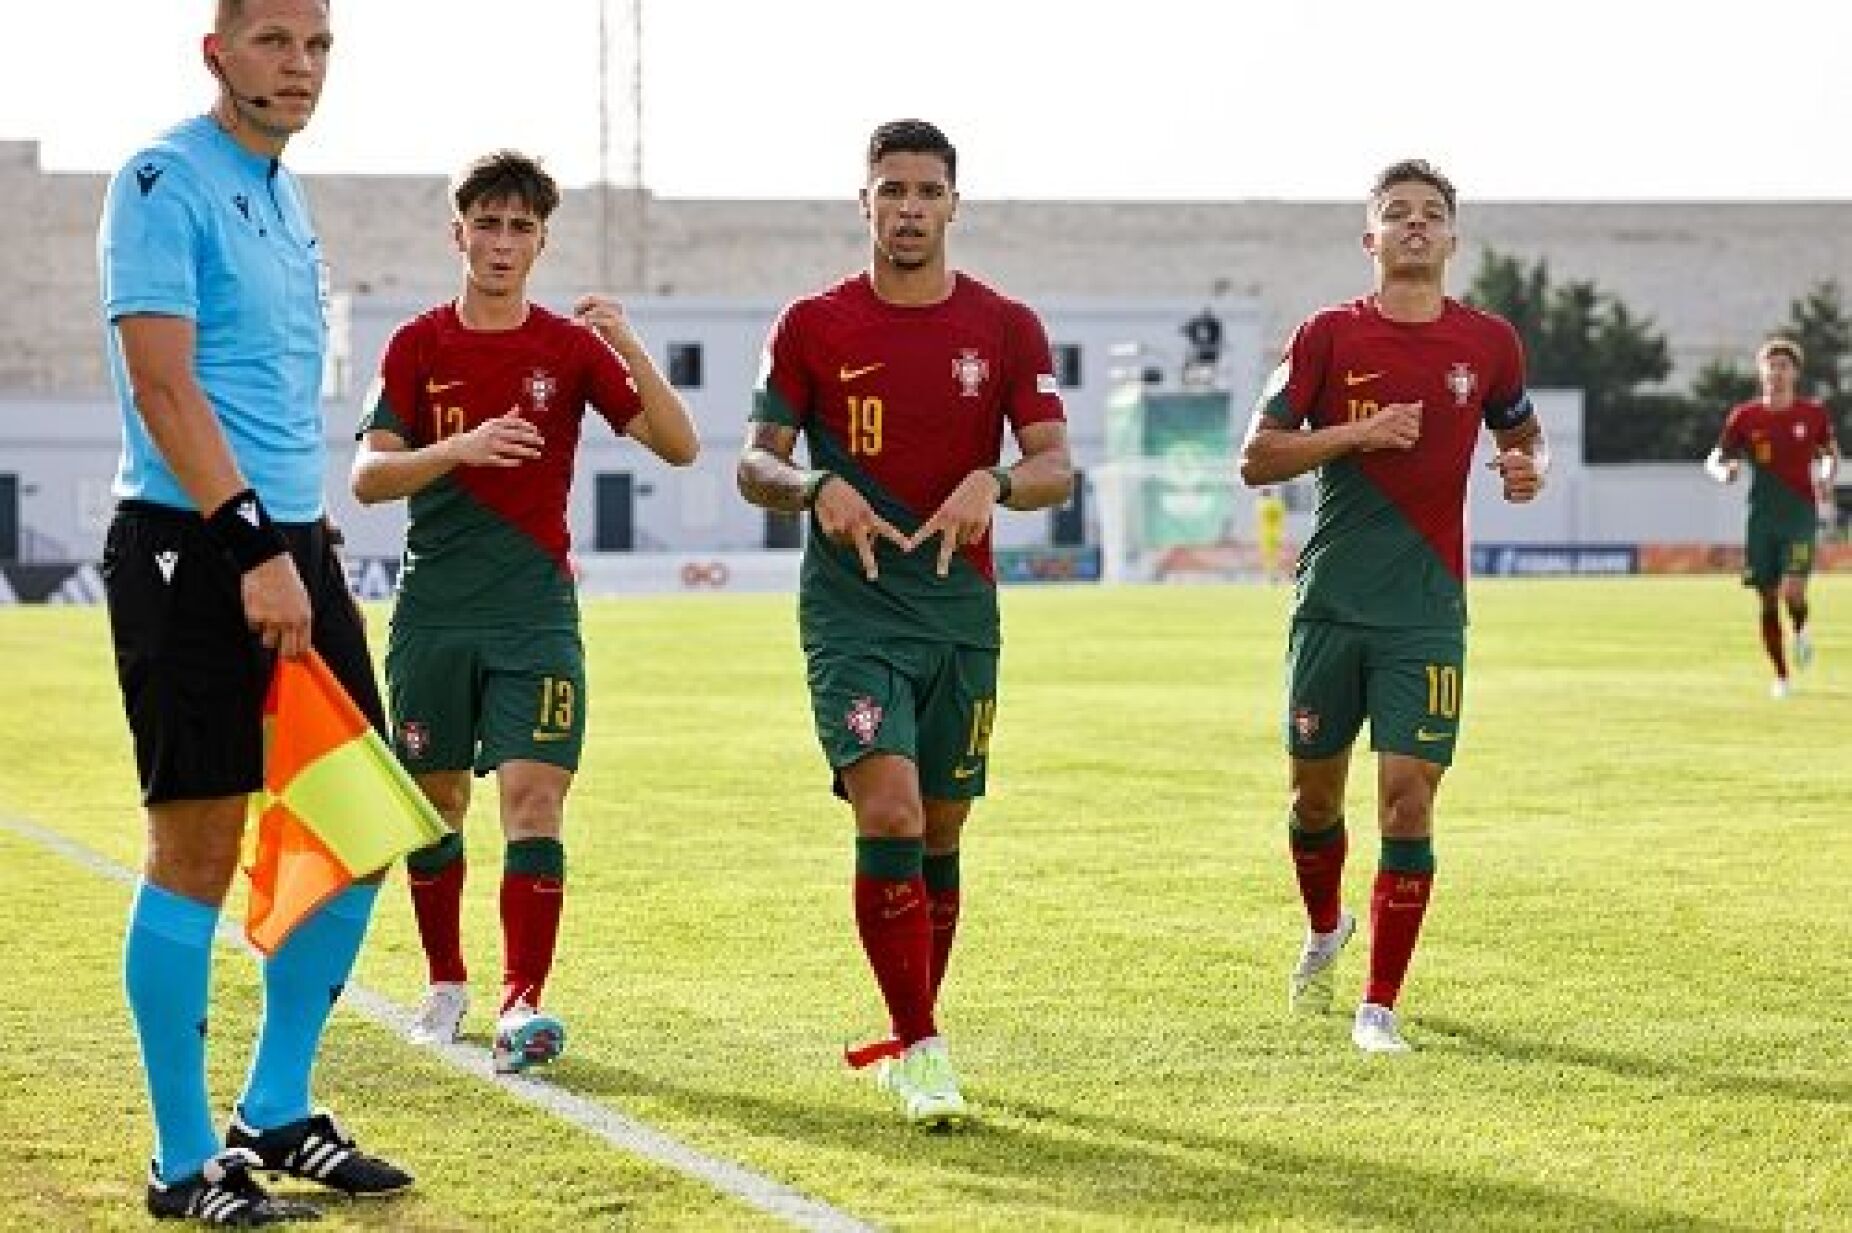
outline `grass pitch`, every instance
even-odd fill
[[[721,597],[594,602],[586,613],[593,682],[587,761],[568,811],[568,920],[549,1003],[570,1022],[573,1047],[547,1080],[878,1226],[906,1229],[1828,1229],[1852,1226],[1848,928],[1852,898],[1852,580],[1815,580],[1819,662],[1787,703],[1769,702],[1750,598],[1725,579],[1476,582],[1462,746],[1439,800],[1435,901],[1402,1005],[1415,1056],[1365,1059],[1348,1046],[1346,1015],[1309,1023],[1283,1015],[1284,981],[1302,928],[1284,849],[1284,768],[1277,735],[1286,594],[1260,588],[1011,590],[992,791],[967,831],[964,920],[941,1015],[981,1123],[957,1136],[913,1133],[834,1059],[840,1044],[882,1027],[849,916],[850,827],[814,752],[789,597]],[[118,974],[127,887],[1,825],[0,1227],[140,1228],[141,1169],[151,1136]],[[451,1068],[354,1014],[335,1016],[317,1091],[363,1139],[414,1168],[421,1186],[401,1202],[332,1206],[320,1229],[774,1228],[779,1222],[688,1178],[645,1163]],[[140,821],[100,611],[0,608],[7,700],[0,714],[0,817],[44,827],[125,867],[140,859]],[[481,1009],[499,967],[493,787],[485,784],[471,822],[466,935]],[[214,973],[213,1095],[228,1105],[246,1065],[257,994],[251,962],[221,950]],[[394,875],[355,979],[409,1005],[423,977],[402,880]],[[1352,775],[1350,905],[1362,908],[1374,859],[1372,763],[1360,756]],[[1352,944],[1339,989],[1355,992],[1365,948]]]

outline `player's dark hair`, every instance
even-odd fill
[[[1378,174],[1369,194],[1369,205],[1373,212],[1381,198],[1396,184],[1419,182],[1432,188],[1440,194],[1445,204],[1449,218],[1457,216],[1457,194],[1452,182],[1436,168],[1425,160],[1407,159],[1393,163]]]
[[[1761,345],[1757,352],[1757,362],[1764,362],[1770,357],[1776,355],[1786,355],[1798,370],[1804,368],[1804,352],[1800,345],[1792,339],[1777,336],[1769,338]]]
[[[538,160],[517,151],[504,149],[481,156],[467,165],[452,183],[452,201],[459,218],[476,204],[486,201],[516,203],[530,210],[544,222],[560,203],[560,193],[555,181],[541,166]]]
[[[873,131],[868,144],[867,165],[871,170],[882,157],[892,153],[918,153],[938,156],[944,162],[948,184],[956,185],[956,150],[939,128],[928,122],[916,119],[902,119],[883,123]]]

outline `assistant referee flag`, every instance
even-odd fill
[[[295,928],[341,890],[410,851],[430,845],[448,833],[448,828],[318,655],[312,651],[300,658],[279,658],[264,712],[265,772],[262,792],[253,796],[253,810],[259,814],[254,858],[246,868],[251,881],[245,936],[262,953],[271,954]]]

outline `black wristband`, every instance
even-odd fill
[[[1013,491],[1013,482],[1010,470],[1007,466],[998,465],[988,468],[988,472],[996,480],[999,490],[996,500],[998,504],[1007,503]]]
[[[288,550],[288,543],[264,507],[255,490],[248,488],[232,497],[206,518],[205,527],[212,539],[228,553],[241,575]]]
[[[803,486],[803,505],[806,510],[814,509],[823,486],[832,479],[838,478],[835,473],[827,470],[819,470],[812,473]]]

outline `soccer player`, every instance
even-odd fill
[[[567,502],[586,407],[673,466],[691,464],[699,446],[688,410],[660,374],[616,301],[602,295],[583,296],[568,319],[528,300],[526,287],[560,196],[552,177],[527,155],[501,150],[473,161],[453,184],[452,236],[464,269],[461,295],[401,325],[389,342],[363,420],[351,485],[361,503],[409,499],[407,544],[386,662],[396,752],[453,830],[442,842],[408,856],[408,877],[431,984],[412,1031],[423,1044],[456,1038],[469,1001],[459,922],[466,867],[461,831],[475,775],[496,774],[505,847],[500,899],[505,961],[492,1063],[498,1073],[515,1073],[557,1057],[566,1042],[563,1022],[541,1009],[542,991],[553,961],[564,896],[563,808],[583,747],[588,697],[575,584],[569,558]]]
[[[1753,466],[1745,539],[1743,583],[1759,593],[1761,638],[1775,672],[1770,695],[1780,700],[1790,693],[1789,666],[1779,610],[1784,600],[1793,629],[1794,666],[1805,669],[1814,657],[1808,622],[1807,585],[1815,557],[1818,509],[1830,509],[1839,456],[1831,420],[1822,404],[1796,395],[1804,357],[1799,344],[1784,338],[1770,338],[1759,349],[1756,357],[1762,398],[1735,406],[1728,414],[1718,443],[1704,462],[1706,471],[1721,484],[1733,482],[1745,456]]]
[[[261,713],[276,655],[298,656],[314,646],[375,725],[385,726],[359,614],[347,589],[321,499],[325,460],[320,389],[325,342],[326,268],[298,181],[277,161],[291,137],[307,125],[322,91],[332,39],[324,0],[220,0],[201,53],[220,90],[210,113],[181,122],[132,156],[111,181],[99,229],[99,259],[109,365],[121,408],[123,447],[103,565],[119,680],[136,754],[149,845],[127,928],[124,982],[148,1084],[157,1140],[145,1202],[152,1215],[218,1224],[261,1224],[314,1217],[312,1206],[270,1198],[250,1175],[261,1166],[355,1194],[384,1194],[411,1185],[406,1171],[360,1151],[329,1115],[310,1106],[311,1071],[326,1020],[351,970],[376,898],[378,877],[339,893],[263,962],[264,1006],[254,1060],[224,1141],[213,1125],[205,1076],[211,949],[224,897],[237,864],[249,795],[262,785]]]
[[[1073,484],[1065,422],[1045,331],[1032,310],[947,265],[946,234],[957,210],[956,152],[938,127],[901,119],[877,127],[869,141],[860,202],[872,242],[868,269],[786,307],[771,334],[737,479],[745,499],[770,510],[811,513],[800,584],[800,625],[816,732],[856,826],[853,902],[859,936],[891,1020],[893,1038],[851,1055],[852,1063],[879,1061],[878,1079],[911,1122],[955,1123],[968,1113],[935,1018],[937,992],[949,959],[960,906],[960,836],[973,801],[986,790],[990,736],[997,709],[999,622],[990,530],[995,505],[1029,511],[1065,502]],[[1022,456],[1013,466],[998,465],[1006,425]],[[799,433],[807,438],[808,468],[792,461]]]
[[[1343,803],[1352,747],[1366,717],[1377,759],[1381,856],[1371,897],[1369,974],[1351,1032],[1357,1047],[1372,1053],[1405,1052],[1394,1009],[1414,949],[1433,882],[1432,814],[1439,783],[1454,754],[1463,700],[1465,619],[1463,505],[1481,422],[1491,430],[1506,501],[1530,502],[1542,488],[1545,466],[1543,432],[1526,393],[1522,345],[1509,323],[1446,296],[1446,266],[1457,248],[1456,197],[1452,184],[1425,161],[1404,161],[1383,170],[1369,195],[1363,246],[1375,263],[1374,293],[1321,311],[1300,324],[1263,393],[1241,453],[1241,474],[1249,485],[1271,485],[1317,469],[1319,494],[1313,532],[1300,552],[1289,646],[1285,737],[1291,768],[1290,847],[1310,927],[1288,991],[1295,1010],[1326,1012],[1332,1000],[1332,966],[1355,926],[1342,904],[1341,881],[1347,845]]]

